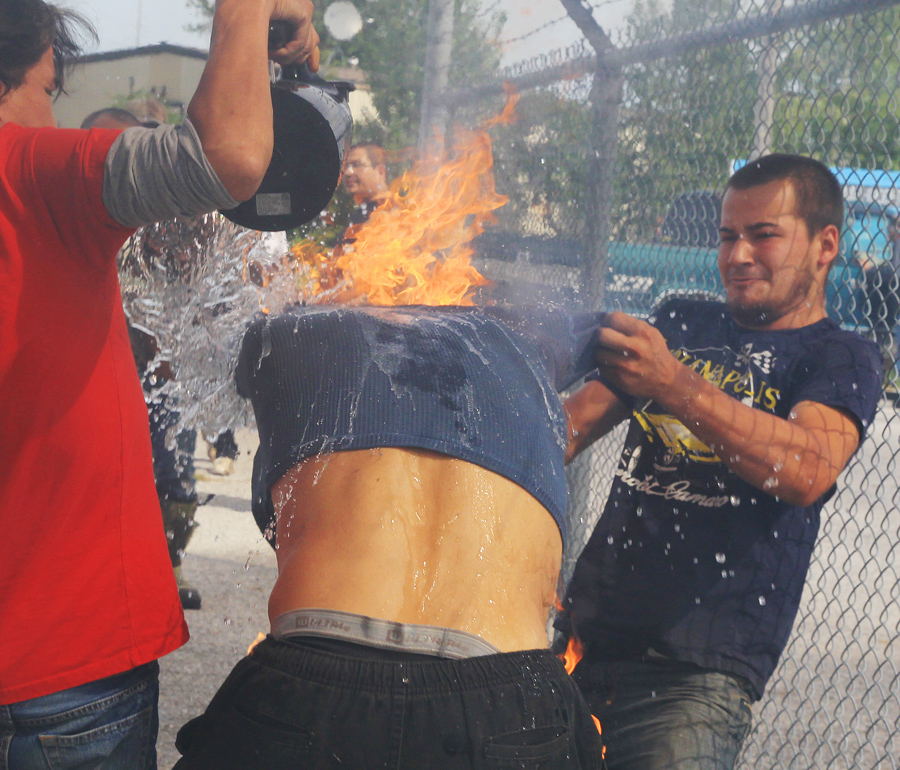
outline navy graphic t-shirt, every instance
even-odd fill
[[[777,487],[759,490],[734,475],[705,444],[654,402],[633,400],[630,426],[606,508],[576,566],[559,627],[575,633],[601,656],[630,658],[651,648],[662,655],[746,677],[760,696],[787,641],[795,617],[818,529],[821,508],[834,489],[810,507],[798,507],[777,499]],[[786,419],[799,402],[812,401],[849,411],[856,419],[862,435],[875,414],[883,374],[876,345],[826,319],[801,329],[759,332],[738,327],[722,303],[681,300],[665,302],[653,320],[676,358],[743,403]]]

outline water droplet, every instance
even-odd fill
[[[701,600],[700,597],[695,597],[695,601],[694,599],[696,605],[700,605],[701,604]]]
[[[774,529],[773,534],[773,536],[776,540],[779,536],[778,531]]]
[[[680,524],[675,524],[674,527],[674,531],[677,532],[675,533],[680,532],[681,526],[680,528]]]
[[[715,558],[718,563],[720,564],[724,564],[726,560],[726,555],[720,552],[715,554]]]
[[[653,690],[651,692],[651,698],[656,698],[656,692],[657,691]]]
[[[609,545],[613,545],[614,543],[614,539],[612,535],[608,536],[607,541]]]
[[[726,570],[722,570],[721,572],[721,576],[724,580],[725,579],[728,577],[728,571]]]
[[[638,506],[636,510],[636,515],[639,517],[641,517],[643,512],[641,506]]]
[[[740,498],[736,495],[732,495],[730,498],[730,502],[732,506],[737,507],[740,505]]]
[[[764,596],[759,596],[758,600],[761,607],[766,605],[766,600]]]

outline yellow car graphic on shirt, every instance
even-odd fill
[[[667,455],[673,459],[681,457],[700,462],[721,462],[720,458],[679,421],[670,415],[666,414],[652,414],[645,411],[635,411],[634,415],[653,443],[657,438],[667,447]]]

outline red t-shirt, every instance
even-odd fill
[[[6,123],[0,130],[0,651],[0,704],[8,704],[52,693],[133,668],[178,648],[188,637],[167,550],[152,471],[148,417],[129,342],[116,271],[115,253],[132,231],[113,222],[101,201],[104,160],[118,131],[30,129]]]

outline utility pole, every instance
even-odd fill
[[[441,149],[443,138],[447,130],[448,112],[443,99],[449,80],[449,69],[452,55],[454,20],[454,0],[430,0],[429,7],[420,127],[419,132],[419,150],[423,157]],[[435,135],[440,136],[439,147],[434,147]]]
[[[137,0],[137,9],[136,30],[135,47],[140,47],[141,41],[142,14],[142,10],[143,0]]]

